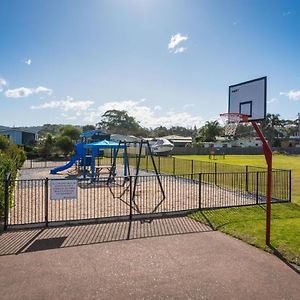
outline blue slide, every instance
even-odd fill
[[[84,155],[84,142],[83,144],[82,142],[75,145],[75,154],[76,155],[72,156],[71,160],[67,163],[65,165],[61,166],[51,169],[50,174],[56,174],[56,173],[67,169],[74,165],[74,163],[78,160],[82,159]]]

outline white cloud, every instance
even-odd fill
[[[175,34],[177,35],[172,36],[170,42],[169,41],[168,47],[169,49],[173,49],[180,43],[187,40],[188,38],[188,36],[184,36],[179,33]]]
[[[24,63],[28,65],[31,65],[32,61],[31,59],[27,59],[23,61],[25,62]]]
[[[283,16],[285,17],[290,15],[293,13],[290,11],[286,11],[288,12],[283,12]]]
[[[0,92],[2,92],[7,85],[7,81],[3,78],[0,78]]]
[[[183,106],[184,109],[190,108],[196,106],[193,104],[186,104],[184,105]]]
[[[10,89],[6,90],[5,95],[6,97],[11,98],[20,98],[27,97],[33,94],[44,94],[51,95],[53,91],[51,89],[44,87],[40,86],[36,88],[30,88],[22,87],[15,89]]]
[[[187,48],[188,47],[179,47],[178,49],[177,47],[173,53],[175,54],[179,53],[183,53]]]
[[[29,107],[32,109],[59,109],[65,111],[71,111],[75,112],[76,116],[80,116],[81,115],[81,111],[87,111],[94,103],[93,101],[85,100],[75,100],[71,97],[67,97],[67,99],[66,100],[52,101],[46,102],[40,105]]]
[[[144,104],[145,100],[143,101],[123,100],[125,101],[117,101],[107,102],[100,106],[95,110],[86,112],[84,119],[84,121],[89,122],[99,122],[102,115],[108,110],[116,109],[119,110],[126,110],[130,116],[135,117],[138,122],[140,122],[141,126],[154,128],[160,126],[164,126],[168,127],[175,126],[179,126],[192,127],[196,125],[198,127],[202,126],[204,122],[202,118],[198,116],[193,116],[190,114],[185,112],[181,112],[167,111],[163,113],[162,108],[159,106],[149,107]]]
[[[269,104],[273,103],[279,100],[276,98],[272,98],[266,102]]]
[[[291,100],[297,101],[300,100],[300,90],[291,90],[288,92],[280,92],[280,95],[286,96]]]

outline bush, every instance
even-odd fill
[[[59,136],[56,141],[56,145],[62,152],[65,156],[66,156],[73,151],[74,147],[74,143],[72,141],[70,137],[66,136]]]
[[[26,155],[23,149],[17,147],[17,145],[13,145],[9,144],[6,150],[0,150],[0,219],[3,214],[4,207],[5,187],[5,181],[8,174],[11,174],[11,178],[12,182],[9,189],[9,205],[12,206],[13,204],[13,198],[14,182],[16,178],[17,174],[17,170],[21,167],[26,159]]]

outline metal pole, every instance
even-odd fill
[[[148,173],[148,162],[149,164],[148,159],[148,152],[146,155],[146,170]]]
[[[291,181],[292,177],[291,179],[292,173],[291,169],[290,171],[289,169],[289,202],[291,202],[291,197],[292,199],[291,192]]]
[[[45,208],[44,212],[45,216],[45,225],[47,228],[49,223],[48,218],[48,199],[49,201],[48,196],[48,186],[49,180],[47,177],[45,180],[45,205],[44,210]]]
[[[8,221],[9,203],[9,195],[10,177],[12,175],[8,174],[5,179],[5,183],[4,198],[4,230],[6,231],[8,227]]]
[[[248,192],[248,167],[247,164],[245,170],[246,168],[246,192]]]
[[[266,244],[270,246],[270,241],[271,221],[271,203],[272,183],[272,151],[270,146],[266,140],[262,132],[255,121],[251,121],[252,124],[261,140],[263,144],[264,155],[268,166],[267,183],[267,200],[266,207],[267,205],[266,214]]]
[[[129,185],[130,183],[129,189],[130,193],[129,191],[130,197],[130,209],[129,216],[129,220],[132,221],[132,212],[133,200],[132,185],[132,176],[129,176]]]
[[[214,175],[215,179],[214,182],[215,180],[215,185],[217,185],[217,164],[215,161],[214,166]]]
[[[259,172],[256,172],[256,204],[258,204],[259,192],[258,183],[259,185]]]
[[[161,173],[161,165],[160,156],[158,153],[158,172]]]
[[[176,171],[175,167],[175,162],[176,164],[175,159],[175,157],[173,157],[173,175],[175,175],[175,169]]]
[[[193,176],[194,171],[194,162],[195,161],[191,160],[191,178],[193,181],[194,175]]]
[[[198,202],[199,200],[198,205],[199,210],[201,210],[201,190],[202,182],[201,184],[202,180],[202,173],[199,173],[199,191],[198,191],[199,193]]]

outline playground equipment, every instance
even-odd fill
[[[139,176],[142,153],[143,146],[145,146],[151,158],[155,174],[155,177],[158,183],[159,190],[162,197],[161,198],[151,212],[154,213],[161,205],[166,198],[164,189],[162,185],[161,180],[155,162],[149,141],[141,140],[139,144],[139,149],[137,158],[135,174],[133,177],[133,184],[131,181],[127,150],[128,145],[132,144],[136,145],[136,142],[120,142],[116,150],[111,170],[108,178],[107,183],[114,198],[118,199],[124,203],[129,206],[138,213],[142,213],[136,199],[137,195],[137,188],[141,177]],[[126,167],[126,173],[128,176],[123,178],[125,179],[122,184],[123,190],[119,196],[116,195],[111,187],[111,184],[114,183],[114,170],[116,166],[116,159],[120,148],[124,148],[124,175]],[[123,197],[127,191],[131,192],[131,203],[128,203]]]
[[[107,149],[111,149],[113,152],[113,159],[116,160],[117,154],[117,149],[123,149],[126,147],[124,143],[117,143],[112,141],[102,140],[103,141],[93,142],[95,143],[84,144],[83,149],[84,154],[83,157],[83,177],[86,178],[87,174],[86,168],[87,166],[86,153],[88,149],[91,153],[91,161],[90,159],[91,175],[92,179],[96,179],[95,178],[97,174],[96,170],[97,170],[95,163],[95,158],[99,156],[99,152],[104,150]],[[125,150],[124,153],[124,157],[123,155],[124,165],[124,176],[127,176],[128,164],[127,156]],[[112,166],[104,166],[108,169],[110,169],[110,175],[112,172],[115,176],[116,174],[116,166],[114,165]]]
[[[71,167],[78,161],[82,160],[82,159],[84,156],[84,143],[80,142],[81,143],[75,144],[75,155],[71,157],[71,160],[66,164],[62,166],[56,167],[50,170],[50,174],[56,174],[56,173],[67,169]]]

